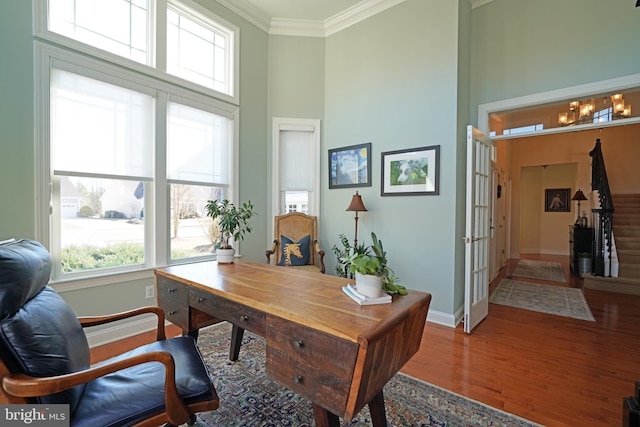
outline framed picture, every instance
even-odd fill
[[[385,152],[382,153],[382,175],[381,196],[396,195],[439,195],[439,154],[440,146],[432,146]]]
[[[331,149],[328,153],[329,169],[329,189],[341,188],[371,186],[371,143],[366,143],[362,144],[335,149]]]
[[[562,188],[560,189],[545,189],[545,212],[570,212],[570,188]]]

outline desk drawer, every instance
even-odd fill
[[[166,319],[177,326],[186,331],[190,329],[189,328],[188,286],[184,285],[162,276],[156,276],[156,288],[157,292],[158,306],[162,308],[165,313]]]
[[[266,348],[266,371],[268,376],[334,413],[341,416],[345,411],[359,345],[278,317],[269,317],[267,323]]]
[[[253,332],[261,336],[265,337],[265,313],[212,294],[208,291],[192,287],[189,293],[189,302],[190,306],[221,320],[225,320],[242,328]]]
[[[350,388],[350,381],[343,379],[322,370],[318,369],[305,361],[267,345],[266,352],[266,372],[268,377],[284,385],[299,394],[306,397],[315,403],[341,417],[345,412]]]
[[[347,381],[351,380],[359,347],[357,343],[351,342],[281,318],[273,316],[269,318],[266,339],[268,347],[275,348],[294,357],[304,360],[313,366],[330,373],[337,377]]]

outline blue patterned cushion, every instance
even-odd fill
[[[285,266],[301,266],[309,264],[310,256],[310,234],[297,241],[295,241],[288,237],[281,235],[281,241],[282,253],[278,265]]]

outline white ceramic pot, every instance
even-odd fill
[[[229,249],[222,249],[218,248],[216,253],[217,255],[217,262],[220,264],[225,264],[234,263],[235,251],[233,248]]]
[[[364,275],[356,271],[355,276],[356,288],[358,292],[368,297],[375,298],[379,297],[381,295],[382,285],[382,278],[375,275]]]

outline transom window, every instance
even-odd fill
[[[190,0],[37,0],[37,35],[42,38],[66,44],[94,54],[96,49],[154,68],[164,73],[223,94],[235,99],[235,84],[237,70],[235,56],[238,29]]]

